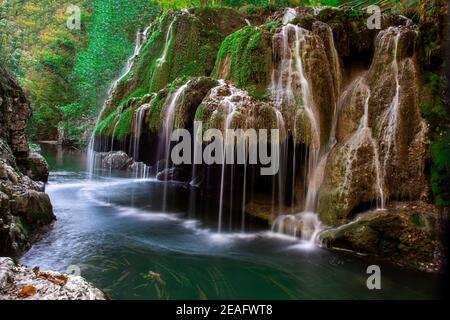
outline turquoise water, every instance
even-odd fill
[[[163,184],[152,179],[138,180],[123,173],[95,177],[92,181],[87,178],[84,155],[78,152],[58,151],[53,147],[44,147],[43,152],[51,167],[51,174],[47,189],[52,201],[57,219],[53,228],[21,258],[20,262],[31,267],[40,266],[42,270],[49,269],[66,272],[69,266],[75,265],[81,269],[81,275],[116,299],[366,299],[411,298],[426,299],[436,297],[437,280],[435,276],[398,269],[385,265],[380,265],[382,290],[368,290],[366,284],[367,277],[366,270],[371,263],[355,256],[335,253],[321,248],[307,248],[298,240],[274,234],[259,226],[249,233],[233,232],[219,234],[206,219],[187,213],[189,205],[189,189],[180,185],[168,186],[169,204],[166,212],[161,212],[160,200],[162,196]]]

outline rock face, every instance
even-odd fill
[[[47,182],[49,174],[49,168],[47,163],[43,156],[36,152],[32,150],[30,150],[28,157],[20,160],[18,164],[21,171],[32,179],[36,181]]]
[[[321,190],[319,210],[322,220],[329,225],[339,224],[341,220],[345,220],[358,205],[365,203],[378,203],[378,207],[382,207],[387,199],[420,199],[426,192],[426,181],[424,169],[427,146],[427,127],[420,114],[418,94],[418,82],[413,51],[417,28],[406,21],[403,26],[389,27],[378,34],[375,45],[376,49],[371,67],[354,80],[344,92],[339,103],[339,115],[336,132],[337,143],[329,156],[324,183]]]
[[[44,191],[44,184],[33,180],[47,181],[48,175],[48,166],[42,157],[29,149],[25,134],[26,125],[31,113],[29,104],[15,79],[4,69],[0,66],[0,210],[0,255],[16,256],[28,248],[40,230],[55,219],[49,197]]]
[[[23,266],[15,264],[11,258],[0,258],[0,300],[106,300],[105,295],[91,284],[79,276],[66,275],[51,271],[42,272],[37,268],[31,270]]]

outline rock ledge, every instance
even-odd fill
[[[106,298],[103,292],[96,288],[80,276],[65,275],[53,271],[41,272],[38,268],[30,269],[17,264],[10,258],[0,258],[0,300],[105,300]]]

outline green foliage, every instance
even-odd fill
[[[425,0],[419,2],[419,8],[416,19],[421,31],[419,38],[418,48],[419,52],[418,58],[422,76],[421,95],[421,108],[422,114],[429,125],[429,136],[431,143],[429,152],[431,161],[429,169],[431,188],[435,203],[439,206],[444,207],[450,206],[450,132],[449,128],[450,118],[450,111],[444,101],[445,90],[448,86],[448,81],[444,77],[445,61],[442,59],[443,55],[443,46],[446,14],[446,1],[442,0]]]
[[[76,0],[69,3],[47,0],[32,0],[28,1],[16,0],[0,1],[0,39],[1,55],[4,62],[17,76],[25,90],[29,93],[34,111],[29,133],[43,139],[50,139],[56,136],[56,129],[62,116],[59,106],[72,102],[74,95],[74,87],[70,82],[70,74],[76,58],[76,50],[83,47],[84,41],[85,29],[70,31],[65,25],[67,17],[65,10],[69,4],[78,6],[85,12],[89,12],[89,0]],[[82,15],[83,26],[89,25],[89,14]]]
[[[103,120],[99,123],[97,125],[94,131],[94,134],[99,136],[103,135],[104,136],[112,135],[117,119],[118,111],[115,111],[109,115]]]
[[[136,30],[145,28],[153,18],[160,12],[158,7],[149,1],[131,0],[96,0],[94,4],[94,17],[91,26],[88,31],[89,43],[86,50],[78,53],[78,58],[73,71],[72,78],[77,87],[78,96],[77,100],[78,104],[84,107],[78,115],[80,117],[87,116],[92,117],[98,113],[108,88],[113,80],[121,71],[127,58],[132,54]],[[67,120],[74,120],[68,114]]]
[[[436,204],[442,207],[446,207],[450,206],[450,135],[450,131],[447,130],[441,133],[435,138],[431,145],[430,150],[432,162],[431,171],[431,185]]]

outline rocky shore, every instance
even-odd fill
[[[0,300],[11,300],[15,299],[22,300],[105,300],[106,298],[102,291],[96,288],[91,284],[79,276],[67,275],[52,271],[41,272],[38,268],[30,269],[15,263],[11,258],[0,258]]]

